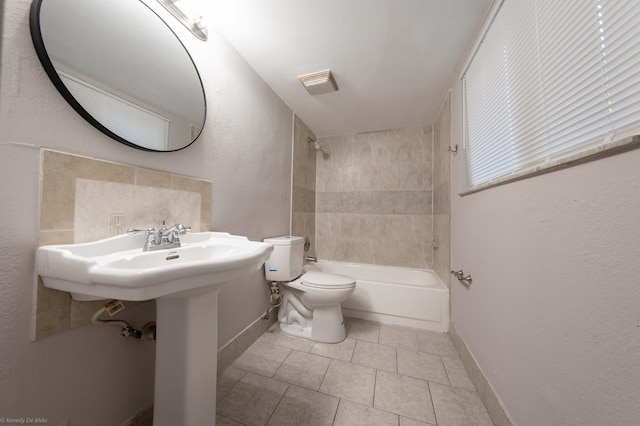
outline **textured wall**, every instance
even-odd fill
[[[321,138],[324,155],[317,157],[317,210],[316,251],[322,259],[383,265],[425,268],[432,268],[432,129],[428,127]]]
[[[460,197],[458,193],[464,189],[465,161],[460,153],[452,161],[452,267],[472,274],[473,284],[467,289],[452,279],[451,289],[453,321],[457,332],[465,342],[484,374],[518,426],[559,425],[636,425],[640,416],[639,391],[640,307],[640,244],[638,238],[640,234],[640,149],[622,154]],[[462,146],[460,87],[455,87],[452,96],[452,143]]]
[[[28,20],[30,1],[5,0],[4,7],[0,77],[0,187],[2,198],[3,237],[0,241],[0,347],[0,417],[46,417],[49,424],[57,425],[68,419],[70,424],[119,425],[153,399],[154,346],[124,341],[112,327],[81,326],[34,342],[30,341],[35,299],[34,253],[39,241],[39,160],[41,147],[134,166],[212,181],[213,206],[210,229],[244,235],[254,240],[288,233],[290,228],[291,134],[293,113],[231,47],[212,29],[208,43],[197,40],[154,1],[147,2],[159,15],[164,16],[191,53],[203,80],[208,103],[207,122],[199,139],[187,149],[172,153],[153,153],[136,150],[110,139],[87,123],[67,104],[49,80],[38,60],[30,38]],[[226,343],[261,316],[268,306],[268,289],[262,273],[258,272],[245,279],[236,281],[220,290],[218,345]],[[153,314],[153,309],[142,306],[122,313],[133,323],[140,324]]]

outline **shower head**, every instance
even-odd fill
[[[316,151],[320,150],[321,146],[316,140],[310,137],[308,137],[307,140],[308,143],[313,143],[314,147]]]

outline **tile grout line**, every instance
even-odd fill
[[[291,385],[290,383],[287,383],[287,387],[277,403],[264,424],[264,426],[266,426],[269,422],[277,410],[288,391],[290,389]]]
[[[317,392],[323,393],[325,392],[321,392],[320,389],[325,380],[327,374],[332,362],[333,362],[333,359],[329,358],[329,363],[324,373],[321,382],[320,380],[320,384],[318,387]]]
[[[396,356],[396,374],[400,375],[399,370],[399,364],[397,347],[395,348]],[[399,426],[401,426],[401,415],[399,414],[393,413],[397,415],[398,425]]]
[[[286,348],[289,349],[289,353],[287,355],[280,363],[271,376],[267,376],[275,379],[275,377],[274,377],[277,373],[283,366],[286,361],[291,355],[294,351],[294,350],[290,348]]]
[[[342,404],[343,399],[341,398],[339,398],[338,405],[334,414],[333,419],[331,423],[332,426],[335,424],[337,417],[338,410],[340,409],[340,405]]]
[[[375,409],[375,405],[376,389],[377,382],[378,376],[378,369],[375,369],[375,374],[373,388],[373,395],[372,405],[371,407]]]
[[[444,369],[446,377],[450,387],[454,387],[452,384],[452,382],[449,373],[445,364],[442,356],[439,356],[439,357]]]
[[[276,346],[288,350],[287,354],[283,360],[279,362],[273,374],[263,376],[287,384],[284,394],[280,398],[275,407],[267,419],[267,423],[271,420],[284,399],[286,394],[293,384],[287,380],[275,379],[277,372],[284,366],[286,362],[292,355],[294,351],[304,354],[315,356],[329,360],[329,363],[322,376],[318,389],[301,386],[315,392],[338,399],[338,404],[333,416],[332,424],[336,423],[338,409],[347,401],[352,401],[350,400],[320,391],[320,388],[326,380],[329,368],[339,362],[345,362],[338,358],[334,358],[330,355],[322,354],[315,354],[311,353],[316,343],[306,350],[295,349],[288,346],[284,346],[280,343],[261,342],[272,347]],[[433,394],[433,386],[439,384],[451,388],[455,388],[451,383],[451,376],[456,370],[449,371],[445,365],[444,359],[456,359],[461,360],[459,356],[451,356],[447,354],[443,354],[438,350],[435,352],[421,350],[422,346],[418,344],[417,353],[423,353],[432,356],[437,357],[444,370],[446,380],[448,384],[436,382],[430,380],[399,373],[399,361],[398,353],[399,349],[404,349],[404,346],[399,346],[392,344],[385,344],[379,343],[381,331],[380,328],[376,338],[377,342],[370,342],[375,344],[394,348],[396,375],[422,380],[426,382],[429,390],[429,395],[435,420],[437,425],[439,424]],[[375,407],[378,377],[379,371],[387,371],[360,364],[354,363],[356,347],[362,342],[369,343],[370,339],[362,339],[355,337],[349,337],[355,341],[353,349],[348,357],[347,364],[372,368],[375,372],[373,385],[372,400],[372,406],[363,405],[372,409],[395,415],[397,420],[398,424],[402,424],[402,416],[394,412]],[[239,383],[249,370],[239,369],[243,372],[242,376],[237,380],[222,397],[221,400],[227,397],[231,391],[237,387]],[[439,336],[434,336],[439,343]],[[476,389],[472,390],[477,393]]]
[[[435,419],[436,419],[436,425],[438,425],[438,414],[435,409],[435,404],[433,398],[433,394],[431,386],[432,383],[428,381],[429,393],[431,401]]]
[[[353,359],[355,352],[357,346],[359,341],[360,341],[359,339],[355,338],[356,342],[354,345],[353,351],[351,353],[351,357],[350,355],[348,363],[352,364]]]

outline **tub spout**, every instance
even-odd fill
[[[317,262],[317,257],[313,256],[306,256],[305,259],[307,261],[313,262]]]

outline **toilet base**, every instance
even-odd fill
[[[311,334],[311,327],[302,327],[297,324],[286,324],[280,323],[279,326],[280,330],[285,334],[301,338],[312,339]]]
[[[301,326],[297,323],[285,324],[280,322],[280,330],[284,333],[289,335],[326,343],[338,343],[343,341],[346,337],[346,332],[341,307],[336,306],[313,309],[313,318],[307,321],[307,326]]]

